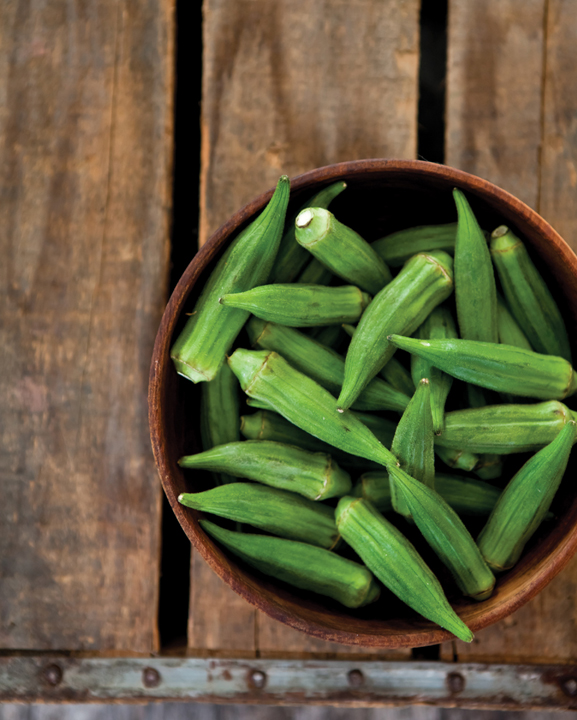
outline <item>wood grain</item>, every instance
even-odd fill
[[[275,184],[281,172],[291,176],[335,162],[371,157],[414,158],[416,151],[419,0],[390,0],[385,3],[374,0],[313,0],[308,2],[289,0],[205,0],[204,60],[202,114],[202,184],[200,244],[228,217],[257,194]]]
[[[0,324],[3,351],[0,355],[2,526],[0,533],[0,644],[1,648],[151,651],[157,646],[156,629],[160,511],[158,481],[150,453],[146,417],[147,374],[154,336],[164,303],[168,265],[168,213],[170,202],[173,3],[138,0],[40,3],[1,2],[0,52],[0,241],[3,260],[0,272]]]
[[[446,163],[489,180],[513,194],[533,208],[537,208],[539,189],[539,153],[541,140],[544,16],[546,0],[479,0],[473,3],[466,0],[450,0],[449,7],[446,125]]]
[[[292,176],[330,163],[367,157],[414,157],[416,152],[419,0],[393,0],[384,4],[373,0],[296,2],[289,0],[205,0],[200,243],[234,212],[260,192],[275,184],[281,172]],[[250,608],[243,612],[229,590],[213,598],[194,590],[213,582],[211,569],[193,559],[189,644],[195,647],[213,646],[215,633],[241,633],[225,642],[265,651],[336,652],[338,645],[308,637],[260,614],[248,631]],[[227,628],[213,631],[226,603],[232,605],[244,620]],[[260,647],[252,646],[256,636]]]
[[[448,114],[447,152],[451,162],[464,169],[475,171],[516,194],[538,210],[573,248],[577,249],[577,206],[575,202],[577,183],[577,102],[574,91],[577,75],[577,18],[573,2],[559,0],[523,3],[469,3],[452,0],[450,43],[453,60],[449,64],[449,95],[460,92],[466,99],[461,105],[470,109],[456,114],[457,100]],[[577,562],[574,558],[560,575],[535,598],[508,618],[478,633],[474,643],[467,645],[457,641],[454,647],[460,661],[511,662],[575,662],[577,658],[577,619],[574,602],[577,586]],[[462,52],[469,46],[477,49],[478,75],[458,73],[457,48]],[[501,28],[498,32],[517,37],[516,44],[488,46],[486,40],[494,33],[497,20]],[[499,107],[499,113],[479,112],[478,118],[473,111],[473,89],[477,86],[488,107]],[[443,645],[442,659],[453,659],[453,644]],[[489,57],[484,65],[481,61],[481,40]],[[502,155],[502,162],[492,164],[487,158]],[[541,165],[534,166],[540,146]],[[537,123],[537,107],[542,117],[542,124]],[[499,134],[499,128],[509,129],[509,134]],[[503,96],[517,101],[501,103]],[[494,77],[502,77],[502,84],[495,84]],[[479,141],[463,142],[465,136]],[[497,155],[490,149],[497,143]],[[538,66],[545,69],[539,78]]]
[[[567,0],[549,0],[548,7],[546,71],[543,121],[543,141],[539,211],[556,229],[577,253],[577,207],[576,203],[577,183],[577,98],[574,90],[577,82],[577,20],[574,4]]]

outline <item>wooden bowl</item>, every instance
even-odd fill
[[[328,600],[295,590],[257,573],[222,551],[199,527],[197,512],[178,504],[178,494],[205,489],[211,484],[204,473],[186,475],[177,464],[178,457],[197,451],[200,387],[176,375],[168,352],[208,275],[231,239],[262,209],[272,194],[272,189],[245,206],[216,231],[191,262],[174,291],[163,316],[154,347],[149,386],[149,417],[153,449],[163,488],[182,527],[196,549],[220,577],[250,603],[277,620],[312,635],[335,642],[372,647],[415,647],[434,644],[453,638],[451,634],[409,610],[387,592],[380,603],[352,612]],[[451,190],[459,186],[466,194],[482,226],[490,230],[502,223],[509,225],[524,240],[557,299],[573,338],[577,320],[577,257],[555,231],[529,207],[491,183],[455,169],[426,162],[376,159],[343,163],[314,170],[291,180],[291,211],[324,186],[343,179],[349,186],[333,206],[341,222],[350,225],[369,241],[400,228],[457,220]],[[543,525],[527,546],[522,559],[513,569],[499,576],[494,595],[480,604],[448,592],[454,609],[474,632],[510,614],[538,593],[566,564],[577,547],[577,496],[570,482],[563,482],[553,505],[557,520]],[[565,475],[570,476],[575,468],[574,460]]]

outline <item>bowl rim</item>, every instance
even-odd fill
[[[162,486],[173,511],[191,543],[213,570],[236,592],[251,604],[278,621],[314,636],[342,644],[389,648],[416,647],[440,643],[455,638],[451,633],[427,621],[423,621],[423,629],[415,628],[415,623],[400,624],[382,633],[363,632],[361,625],[378,622],[353,619],[351,630],[334,627],[314,603],[309,606],[278,587],[253,578],[229,559],[202,529],[197,521],[197,513],[179,504],[173,485],[173,468],[167,453],[167,438],[162,419],[164,378],[172,365],[169,355],[173,331],[188,297],[202,271],[221,249],[229,237],[268,202],[273,192],[273,187],[247,203],[216,230],[194,256],[178,282],[168,302],[160,323],[154,346],[149,377],[149,423],[153,453]],[[534,232],[541,235],[563,262],[561,272],[565,274],[572,299],[573,314],[577,304],[577,283],[573,282],[577,276],[577,256],[555,230],[538,214],[517,198],[488,181],[461,170],[425,161],[374,158],[338,163],[308,171],[291,180],[291,194],[313,185],[375,175],[410,175],[413,180],[422,177],[448,182],[493,204],[504,204],[517,225],[521,221]],[[492,608],[482,611],[483,603],[466,606],[467,625],[475,632],[500,620],[526,603],[548,584],[567,564],[577,549],[577,501],[573,518],[566,518],[567,529],[556,544],[550,542],[541,548],[542,560],[530,568],[529,576],[515,592],[503,592],[501,597],[492,596]],[[526,557],[510,573],[515,577],[526,576]],[[307,620],[294,612],[307,608]],[[452,603],[461,616],[459,603]]]

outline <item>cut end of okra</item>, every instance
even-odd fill
[[[491,234],[492,239],[493,238],[499,238],[504,236],[509,232],[509,228],[505,225],[501,225],[495,229]]]
[[[295,224],[297,228],[305,228],[309,226],[312,221],[314,217],[314,213],[309,209],[305,209],[298,215],[296,219]]]

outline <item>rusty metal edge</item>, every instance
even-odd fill
[[[0,658],[0,702],[99,703],[134,703],[169,701],[288,705],[316,704],[355,707],[416,705],[511,710],[544,709],[577,710],[577,665],[532,665],[344,660],[284,660],[153,657],[91,658],[44,654],[7,655]]]

